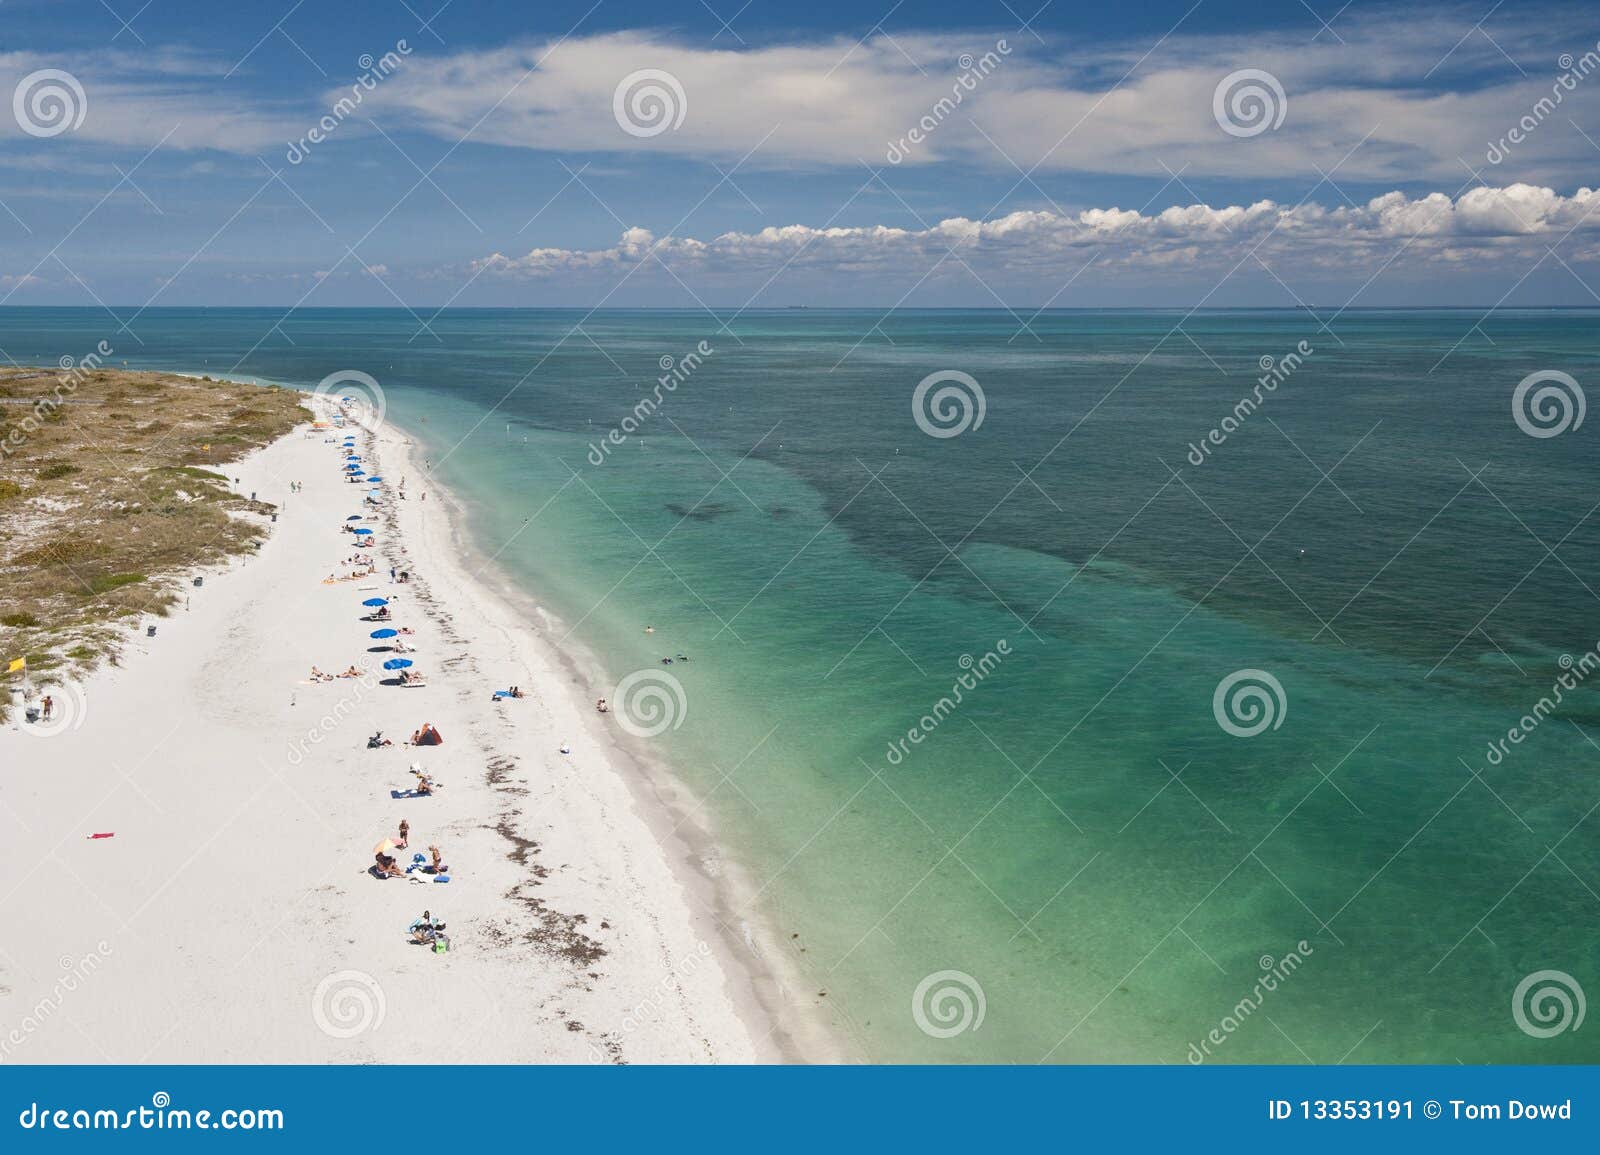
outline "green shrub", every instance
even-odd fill
[[[91,593],[96,595],[106,593],[125,586],[142,582],[146,580],[146,575],[138,573],[112,574],[100,575],[90,580],[89,584]]]

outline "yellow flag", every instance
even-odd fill
[[[9,673],[18,671],[26,668],[26,657],[13,660],[9,663],[7,672]]]

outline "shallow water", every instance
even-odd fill
[[[1303,312],[1043,313],[1024,330],[1005,312],[759,312],[722,322],[691,312],[446,311],[424,333],[404,310],[298,311],[257,347],[280,313],[266,310],[150,310],[123,335],[101,310],[0,310],[0,344],[16,361],[50,363],[107,339],[130,365],[249,375],[309,386],[339,368],[374,374],[396,419],[425,437],[444,480],[471,506],[477,545],[554,609],[618,680],[640,669],[667,689],[676,726],[650,741],[702,797],[722,840],[760,886],[751,908],[779,929],[815,990],[874,1059],[924,1061],[1190,1061],[1211,1031],[1214,1061],[1600,1061],[1594,1030],[1537,1038],[1519,1029],[1511,1000],[1524,975],[1554,968],[1599,991],[1600,676],[1492,762],[1488,751],[1600,637],[1595,425],[1535,439],[1513,421],[1512,390],[1535,369],[1594,379],[1596,314],[1499,312],[1451,353],[1477,313],[1349,311],[1325,323]],[[919,430],[911,394],[927,373],[954,369],[976,378],[986,398],[982,424],[946,439]],[[1238,738],[1218,724],[1213,692],[1240,669],[1271,674],[1275,726]],[[1197,466],[1188,456],[1263,373],[1304,341],[1312,352]],[[598,451],[663,370],[705,340],[713,349],[619,447]]]

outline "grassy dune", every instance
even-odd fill
[[[0,669],[24,655],[33,674],[84,669],[115,657],[132,621],[144,613],[165,614],[179,599],[178,588],[192,569],[256,547],[274,506],[230,493],[222,465],[285,434],[309,416],[294,391],[141,371],[0,368]]]

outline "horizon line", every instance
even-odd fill
[[[890,307],[882,305],[820,306],[801,304],[760,306],[581,306],[527,305],[445,306],[434,309],[433,317],[449,313],[484,312],[566,312],[592,314],[606,312],[714,313],[724,311],[739,315],[783,312],[876,313],[888,308],[890,313],[961,312],[1015,315],[1019,311],[1031,311],[1032,316],[1059,313],[1188,313],[1269,312],[1304,313],[1325,310],[1336,312],[1499,312],[1600,311],[1600,305],[1579,304],[1535,305],[1447,304],[1369,305],[1329,304],[1203,306],[1139,306],[1135,305],[1016,307],[943,305]],[[234,305],[147,305],[119,304],[73,305],[55,304],[0,304],[0,314],[36,310],[112,312],[127,310],[134,315],[179,312],[216,312],[258,310],[296,312],[391,312],[415,315],[416,310],[406,306],[330,305],[309,306],[267,303]]]

